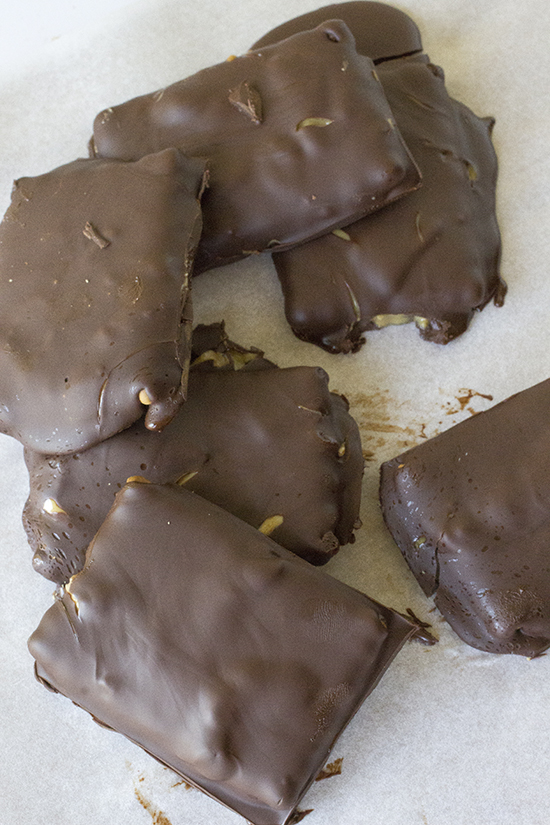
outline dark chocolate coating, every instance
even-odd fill
[[[371,58],[375,63],[421,51],[422,47],[420,31],[414,22],[407,14],[388,4],[366,0],[351,0],[353,2],[335,3],[304,14],[282,24],[261,37],[251,48],[256,49],[275,43],[301,31],[311,29],[330,19],[339,19],[344,21],[354,36],[358,53]]]
[[[283,825],[326,760],[335,740],[415,627],[404,618],[308,564],[225,511],[178,487],[131,483],[120,494],[90,549],[86,567],[64,588],[29,641],[38,678],[77,703],[105,725],[119,731],[192,783],[257,825]]]
[[[341,21],[331,21],[316,29],[294,35],[284,41],[213,66],[153,94],[144,95],[102,112],[95,119],[92,148],[98,155],[133,159],[168,146],[176,146],[188,155],[206,158],[210,169],[209,186],[203,199],[204,229],[198,252],[195,273],[271,248],[287,248],[368,214],[420,185],[418,171],[396,128],[381,86],[373,75],[373,62],[356,52],[353,36]]]
[[[204,172],[204,165],[172,148],[133,163],[104,160],[80,159],[39,177],[18,179],[0,230],[0,429],[34,450],[45,453],[68,453],[87,448],[137,421],[145,409],[138,396],[143,389],[148,396],[146,426],[156,430],[169,422],[184,399],[190,353],[191,321],[189,295],[190,268],[202,225],[198,195]]]
[[[353,540],[359,516],[363,462],[359,429],[349,413],[346,400],[328,390],[328,376],[323,370],[310,367],[277,369],[264,359],[254,359],[237,371],[212,366],[213,349],[190,371],[188,399],[169,426],[160,433],[146,431],[142,421],[93,448],[73,456],[45,456],[25,451],[31,490],[22,518],[34,556],[34,568],[47,578],[62,584],[83,566],[86,549],[113,503],[114,496],[131,476],[142,476],[155,483],[178,482],[258,528],[273,517],[271,538],[314,564],[323,564],[336,553],[341,545]],[[55,511],[44,510],[44,503],[53,500]]]
[[[514,653],[535,657],[550,646],[550,487],[548,479],[550,384],[547,380],[465,421],[381,466],[381,502],[386,523],[427,596],[435,593],[435,603],[460,637],[473,647],[496,653]]]
[[[447,95],[442,70],[430,64],[424,55],[381,63],[376,70],[392,108],[397,123],[423,174],[422,188],[381,211],[345,228],[345,234],[331,234],[287,252],[273,256],[284,294],[286,316],[296,336],[334,352],[356,351],[364,342],[362,332],[385,325],[387,315],[396,316],[393,321],[415,320],[423,338],[444,345],[465,331],[474,312],[493,300],[501,306],[506,288],[499,275],[500,237],[495,211],[497,161],[491,139],[492,119],[480,119],[467,108]]]

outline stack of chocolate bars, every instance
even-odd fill
[[[23,443],[31,486],[23,517],[36,571],[55,583],[54,602],[29,641],[38,681],[79,705],[105,726],[119,731],[185,779],[256,825],[286,825],[324,764],[336,739],[408,638],[432,642],[422,623],[384,606],[319,570],[359,530],[363,458],[359,431],[344,397],[330,391],[327,372],[311,366],[279,368],[258,349],[230,341],[223,323],[193,326],[192,277],[253,255],[272,255],[283,290],[287,320],[297,337],[335,353],[354,353],[365,343],[365,332],[413,321],[425,340],[444,345],[465,332],[474,313],[492,301],[501,306],[507,289],[499,274],[500,236],[495,214],[496,158],[491,139],[493,119],[478,117],[446,92],[443,70],[424,55],[418,26],[404,13],[384,3],[357,0],[321,8],[286,23],[263,37],[247,53],[96,115],[88,156],[36,177],[19,177],[0,230],[0,430]],[[550,391],[545,383],[383,465],[380,497],[385,520],[420,584],[465,642],[483,650],[537,656],[550,645],[550,564],[544,555],[549,509],[543,469],[547,431],[544,414]]]

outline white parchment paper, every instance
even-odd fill
[[[284,321],[280,289],[270,259],[262,256],[200,277],[195,282],[196,321],[225,320],[230,337],[245,345],[257,345],[282,366],[317,363],[330,373],[332,388],[347,395],[361,427],[365,450],[370,454],[364,481],[363,526],[357,541],[329,563],[326,571],[401,611],[409,607],[432,624],[441,641],[434,649],[408,644],[335,746],[334,757],[343,757],[341,775],[314,784],[304,801],[307,825],[543,825],[550,820],[550,656],[534,660],[486,654],[470,649],[454,635],[419,589],[383,525],[377,502],[379,462],[518,390],[550,376],[550,219],[548,134],[550,130],[550,6],[546,0],[408,0],[400,5],[420,25],[426,52],[445,70],[449,91],[479,114],[496,116],[494,139],[500,159],[498,206],[503,242],[502,274],[510,287],[504,308],[486,307],[463,337],[444,348],[422,342],[412,327],[393,328],[370,335],[364,349],[355,356],[333,356],[295,339]],[[245,50],[269,28],[321,4],[320,0],[236,0],[231,4],[216,0],[117,0],[23,0],[10,5],[4,0],[0,33],[0,211],[8,207],[12,178],[39,174],[85,154],[94,116],[102,108],[160,87]],[[26,641],[51,603],[53,585],[34,573],[20,518],[28,489],[19,443],[0,435],[0,821],[9,825],[236,825],[244,820],[195,790],[188,790],[174,775],[118,735],[102,729],[66,699],[49,693],[35,681]]]

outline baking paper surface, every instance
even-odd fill
[[[445,347],[424,343],[410,326],[369,334],[366,346],[356,356],[330,355],[293,337],[284,320],[281,293],[269,256],[259,256],[197,278],[193,291],[197,322],[225,321],[229,336],[243,345],[260,347],[281,366],[320,365],[331,375],[331,388],[345,394],[360,425],[367,457],[362,512],[363,526],[354,545],[344,548],[325,570],[400,611],[410,609],[432,625],[441,642],[432,649],[408,643],[337,743],[332,758],[342,758],[342,774],[314,784],[303,801],[307,825],[536,825],[550,820],[550,656],[532,660],[487,654],[469,648],[455,636],[421,592],[384,527],[377,502],[378,468],[383,460],[522,389],[550,376],[550,220],[548,135],[550,131],[550,5],[544,0],[409,0],[399,6],[419,24],[426,53],[445,70],[449,92],[482,116],[495,116],[494,140],[499,157],[498,212],[503,239],[502,275],[510,288],[503,308],[486,307],[462,338]],[[231,5],[217,0],[100,1],[24,0],[4,11],[0,36],[0,210],[8,208],[12,179],[41,173],[85,155],[95,114],[103,108],[156,89],[245,50],[271,27],[320,5],[316,0],[239,0]],[[35,681],[25,642],[52,601],[53,585],[35,574],[20,519],[28,483],[19,443],[0,435],[1,558],[0,597],[0,821],[9,825],[205,825],[237,825],[244,820],[181,781],[121,736],[102,729],[66,699],[49,693]]]

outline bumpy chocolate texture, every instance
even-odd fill
[[[357,53],[348,27],[336,20],[319,27],[204,70],[176,84],[101,112],[95,120],[91,150],[98,155],[133,159],[168,146],[176,146],[189,155],[207,158],[210,173],[209,186],[203,199],[204,229],[197,255],[196,273],[269,248],[286,248],[362,217],[417,187],[420,175],[396,127],[383,90],[373,75],[373,62]]]
[[[423,55],[381,63],[376,70],[392,108],[397,123],[423,174],[422,188],[381,211],[329,235],[273,257],[285,298],[285,315],[297,336],[334,352],[353,352],[363,344],[362,332],[414,320],[423,338],[444,345],[465,331],[475,311],[480,310],[491,300],[501,306],[507,288],[499,276],[500,237],[495,210],[497,163],[491,139],[492,119],[476,117],[469,109],[447,95],[442,70],[430,64]]]
[[[314,28],[327,20],[336,19],[343,20],[354,36],[358,53],[370,57],[374,63],[422,51],[421,37],[418,27],[408,15],[391,5],[367,0],[352,0],[352,2],[338,3],[325,6],[286,22],[272,30],[257,41],[251,48],[257,49],[270,45],[302,31]]]
[[[148,405],[145,425],[156,430],[173,418],[184,397],[190,353],[191,322],[188,284],[192,259],[201,230],[199,194],[205,167],[195,159],[186,159],[178,150],[170,149],[132,163],[104,160],[77,160],[39,177],[17,180],[11,202],[0,228],[0,429],[34,450],[46,453],[65,453],[87,448],[135,422]]]
[[[460,637],[475,648],[491,652],[535,656],[550,646],[550,490],[548,478],[550,381],[545,381],[462,423],[381,466],[381,501],[386,523],[426,595],[435,594],[435,603]]]
[[[38,678],[78,704],[105,725],[119,731],[186,779],[257,825],[285,824],[327,757],[336,738],[414,628],[407,620],[313,567],[231,515],[182,488],[137,483],[124,488],[90,548],[86,567],[67,584],[29,641]]]
[[[112,505],[115,495],[130,476],[142,476],[155,483],[178,483],[221,506],[266,533],[281,544],[314,564],[326,563],[342,545],[353,540],[359,514],[363,460],[358,426],[349,414],[346,399],[328,391],[328,377],[322,369],[307,367],[279,369],[255,353],[229,345],[224,353],[221,347],[201,351],[190,371],[188,399],[169,426],[160,433],[148,432],[140,421],[127,430],[82,453],[71,456],[47,456],[25,451],[30,478],[30,494],[22,518],[34,553],[34,568],[48,578],[62,584],[83,566],[86,548]],[[241,369],[225,369],[231,364]]]

